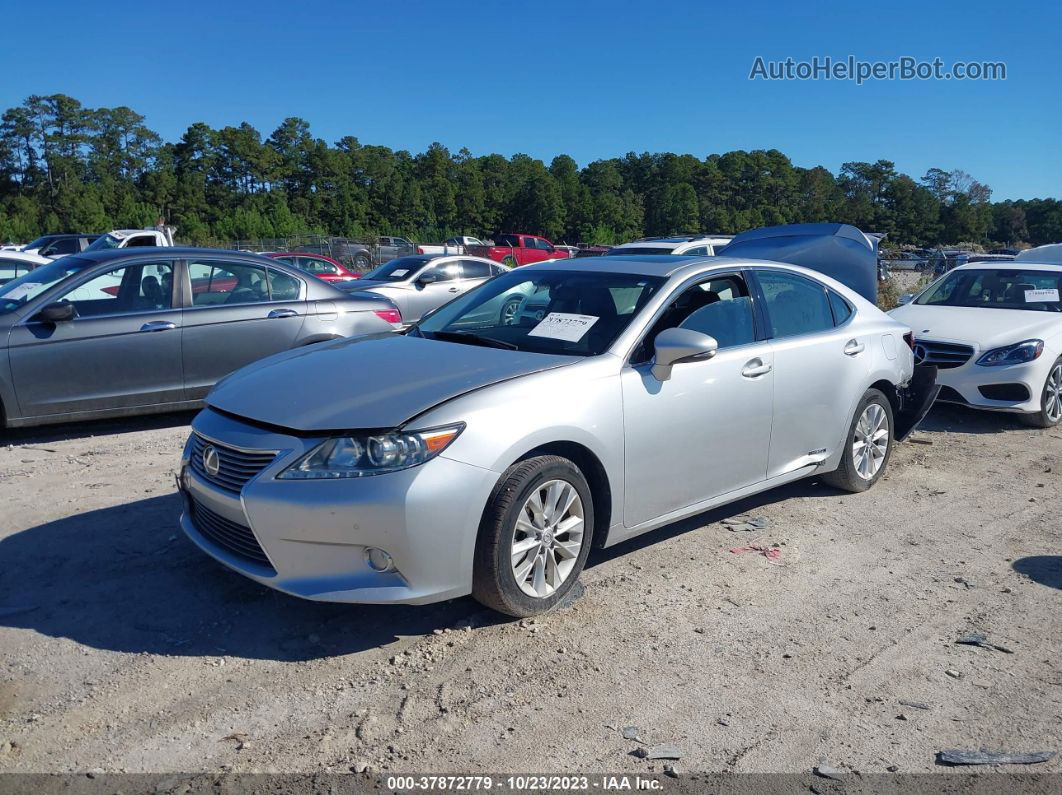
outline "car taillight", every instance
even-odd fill
[[[390,309],[388,310],[374,310],[374,314],[389,323],[396,324],[400,324],[402,320],[401,312],[397,309]]]
[[[902,336],[904,340],[912,350],[914,350],[915,344],[915,340],[913,332],[908,332]]]

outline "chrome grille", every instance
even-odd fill
[[[246,451],[227,446],[202,437],[198,434],[193,434],[190,464],[195,472],[201,477],[230,492],[239,493],[244,485],[272,462],[276,456],[276,451]],[[207,472],[203,458],[204,449],[212,446],[217,452],[219,468],[216,476]]]
[[[190,502],[190,513],[193,524],[200,534],[219,546],[249,561],[272,569],[272,565],[249,527],[227,519],[213,512],[192,498]]]
[[[922,363],[935,365],[942,370],[962,366],[972,357],[974,350],[972,346],[921,339],[915,339],[915,353],[916,363]],[[919,352],[924,352],[923,358],[919,358]]]

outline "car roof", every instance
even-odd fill
[[[94,262],[103,262],[114,261],[143,256],[159,256],[170,258],[186,259],[194,257],[199,258],[210,256],[219,257],[270,259],[264,255],[227,249],[217,249],[193,247],[159,247],[138,246],[125,248],[85,251],[69,256]]]
[[[972,262],[952,269],[949,273],[957,271],[982,270],[999,270],[1028,271],[1032,269],[1062,272],[1062,264],[1056,263],[1042,263],[1031,260],[1020,261],[1008,260],[992,260]]]
[[[605,257],[549,260],[513,270],[523,270],[527,268],[576,270],[581,272],[616,273],[664,277],[669,278],[685,271],[692,273],[704,270],[706,265],[712,268],[729,268],[751,265],[775,265],[787,268],[795,267],[782,263],[738,257],[715,256],[635,255],[614,255]]]
[[[46,264],[55,261],[49,258],[34,254],[12,250],[0,250],[0,259],[12,259],[22,261],[31,262],[39,264]]]

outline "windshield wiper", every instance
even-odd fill
[[[430,333],[432,339],[441,339],[464,343],[468,343],[477,344],[485,346],[510,350],[519,350],[519,347],[515,344],[468,332],[454,331],[435,331]]]

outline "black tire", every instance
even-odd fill
[[[503,305],[499,313],[499,324],[504,325],[515,325],[516,316],[523,299],[518,297],[514,297],[507,300]]]
[[[1055,386],[1057,390],[1062,374],[1058,372],[1062,366],[1062,357],[1059,357],[1052,365],[1041,391],[1040,412],[1019,415],[1020,420],[1026,424],[1033,427],[1043,429],[1055,427],[1062,419],[1062,415],[1058,415],[1052,418],[1048,405],[1049,393],[1051,392],[1052,378],[1055,378]]]
[[[480,526],[474,558],[473,595],[477,601],[503,614],[522,618],[546,612],[556,607],[575,584],[590,551],[594,521],[593,505],[590,489],[581,471],[570,461],[562,457],[546,455],[517,462],[501,476],[487,503]],[[582,503],[583,531],[580,548],[572,568],[556,590],[544,597],[530,596],[521,589],[513,569],[511,549],[515,538],[517,517],[535,489],[553,480],[562,480],[575,489]]]
[[[879,390],[871,388],[865,393],[856,408],[845,439],[843,452],[838,469],[822,476],[823,482],[842,490],[855,493],[866,491],[874,485],[886,470],[894,445],[894,421],[892,407],[887,397]],[[857,427],[864,413],[871,404],[876,404],[884,409],[887,420],[887,449],[878,469],[869,478],[860,473],[857,466],[853,449],[856,439]]]
[[[355,255],[354,260],[356,268],[368,270],[371,266],[371,260],[367,254],[362,253]]]
[[[514,256],[508,255],[501,260],[501,264],[511,268],[516,268],[517,264]]]

